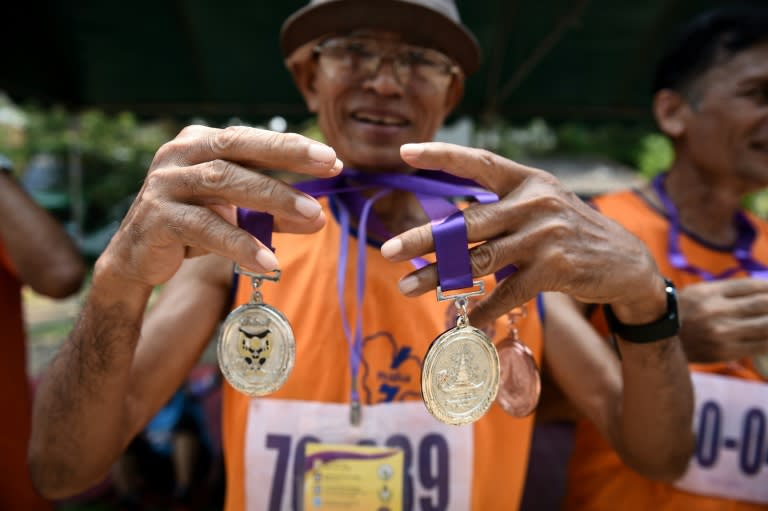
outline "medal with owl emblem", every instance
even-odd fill
[[[270,305],[263,303],[260,287],[262,280],[279,281],[280,271],[276,270],[270,274],[258,274],[247,272],[236,265],[235,272],[251,277],[254,290],[250,302],[238,307],[227,316],[221,328],[217,349],[219,365],[223,375],[234,388],[242,393],[252,396],[262,396],[276,391],[284,385],[294,365],[295,355],[295,338],[289,323],[282,313]]]

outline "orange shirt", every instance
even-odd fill
[[[0,425],[0,510],[50,510],[51,505],[39,497],[33,490],[26,463],[27,450],[31,424],[31,394],[26,371],[26,352],[21,295],[21,284],[12,265],[5,248],[0,241],[0,302],[2,309],[0,316],[0,337],[2,341],[2,357],[0,357],[0,411],[3,415]]]
[[[496,405],[476,424],[461,427],[447,426],[428,415],[420,396],[420,370],[425,352],[433,339],[456,321],[450,302],[438,302],[432,292],[416,298],[404,298],[397,289],[397,281],[414,268],[407,262],[397,264],[386,261],[375,247],[367,246],[366,290],[363,305],[363,359],[358,380],[363,409],[360,433],[348,424],[351,377],[348,346],[342,325],[336,287],[340,226],[331,220],[323,230],[311,235],[276,235],[273,241],[283,270],[280,283],[263,283],[264,301],[284,313],[293,327],[297,345],[295,366],[284,387],[269,396],[252,400],[225,384],[223,416],[224,449],[227,472],[227,511],[250,509],[289,509],[300,468],[295,456],[308,438],[323,440],[340,435],[354,442],[369,433],[381,445],[396,445],[405,451],[406,486],[412,488],[406,499],[414,503],[412,509],[488,510],[517,508],[522,488],[533,418],[517,419],[507,415]],[[519,333],[540,360],[541,328],[535,304],[531,303]],[[357,239],[350,237],[344,296],[350,319],[354,310]],[[250,279],[240,277],[236,303],[241,304],[250,299]],[[497,321],[495,340],[507,334],[504,319]],[[450,456],[465,455],[466,463],[459,466]],[[459,441],[444,441],[447,436],[467,444],[459,447]],[[304,427],[302,436],[292,433]],[[330,218],[327,201],[322,201]]]
[[[764,509],[768,506],[691,493],[678,489],[672,485],[653,481],[643,477],[624,465],[618,456],[590,423],[583,421],[577,425],[573,455],[571,459],[566,507],[570,510],[588,511],[609,510],[638,511],[695,510],[742,511]],[[672,280],[678,288],[700,281],[701,277],[672,268],[668,260],[667,249],[668,220],[634,192],[626,191],[599,197],[593,201],[601,212],[617,221],[645,242],[662,273]],[[734,267],[736,263],[729,250],[720,250],[702,243],[683,233],[680,237],[680,249],[689,262],[712,273],[717,273]],[[713,373],[750,381],[763,381],[747,361],[737,364],[691,364],[691,370],[700,373]],[[752,248],[752,256],[764,264],[768,264],[768,224],[752,215],[747,216],[757,231],[757,238]],[[768,485],[768,465],[763,464],[762,470],[755,475]],[[594,322],[603,334],[608,334],[601,314]],[[720,444],[716,449],[726,449]],[[743,273],[734,277],[744,277]]]

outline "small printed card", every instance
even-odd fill
[[[402,511],[403,503],[403,474],[404,458],[402,450],[394,448],[336,444],[307,443],[305,452],[303,509],[307,511],[311,510],[334,511],[361,509],[380,511]]]

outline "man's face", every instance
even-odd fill
[[[399,34],[380,31],[361,31],[342,37],[328,39],[321,43],[313,59],[306,64],[310,69],[308,81],[298,83],[311,110],[317,113],[319,125],[329,145],[333,147],[346,166],[363,170],[393,171],[406,167],[399,154],[400,146],[406,143],[430,141],[461,94],[461,76],[455,67],[449,72],[451,61],[444,56],[431,50],[421,53],[405,43]],[[371,54],[384,55],[377,66],[367,66]],[[425,68],[423,62],[437,66]]]
[[[740,185],[750,190],[768,186],[768,42],[756,45],[737,54],[710,70],[693,85],[697,98],[685,119],[685,130],[679,150],[684,150],[698,168],[709,170],[713,178],[723,177],[731,181],[735,178]]]

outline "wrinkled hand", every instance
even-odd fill
[[[679,335],[689,360],[693,362],[707,363],[731,361],[754,355],[768,352],[768,280],[746,278],[696,283],[678,290],[679,309],[682,323]]]
[[[218,254],[256,271],[268,271],[276,268],[278,263],[271,251],[244,230],[235,227],[235,205],[274,214],[276,230],[300,233],[314,232],[322,227],[325,221],[319,203],[309,196],[280,181],[256,172],[259,168],[282,169],[319,177],[329,177],[338,173],[343,166],[330,147],[296,134],[285,134],[245,127],[218,129],[191,125],[157,151],[143,186],[119,229],[100,260],[100,264],[120,272],[121,277],[152,286],[165,282],[174,274],[185,258],[210,253]]]
[[[485,242],[471,249],[472,274],[476,277],[490,274],[509,264],[514,264],[519,270],[501,282],[487,298],[474,307],[471,316],[473,323],[485,323],[532,298],[542,291],[559,291],[573,296],[582,302],[611,304],[620,319],[629,323],[643,323],[655,320],[666,308],[662,280],[652,259],[638,239],[586,204],[551,175],[543,171],[523,166],[487,151],[442,143],[407,144],[401,148],[402,159],[415,168],[440,169],[457,176],[471,179],[500,196],[497,203],[471,206],[464,211],[470,243]],[[382,246],[382,255],[394,261],[407,260],[434,251],[434,244],[430,225],[425,225],[410,230],[390,240]],[[436,289],[438,281],[436,265],[429,265],[408,275],[400,283],[400,290],[409,296]]]

